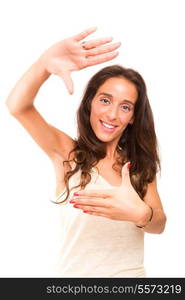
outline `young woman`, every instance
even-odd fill
[[[146,277],[143,262],[144,232],[155,233],[162,233],[164,229],[166,220],[161,201],[157,191],[156,174],[160,167],[160,163],[157,151],[157,144],[152,113],[148,99],[145,84],[139,72],[116,65],[112,65],[101,70],[92,77],[87,86],[77,114],[78,128],[78,138],[74,140],[63,132],[47,123],[35,108],[33,104],[36,94],[43,83],[53,74],[60,76],[64,81],[69,93],[73,94],[73,83],[70,76],[70,72],[111,60],[117,56],[120,43],[110,43],[113,38],[105,38],[83,41],[86,37],[97,29],[91,28],[72,37],[60,41],[44,52],[41,56],[22,77],[11,92],[6,102],[10,112],[25,128],[28,132],[49,157],[53,163],[56,173],[56,193],[52,200],[61,212],[61,242],[56,273],[51,275],[62,277]]]

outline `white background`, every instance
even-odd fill
[[[1,140],[0,155],[0,277],[16,277],[25,276],[34,277],[47,275],[48,266],[55,250],[55,235],[57,231],[57,224],[55,220],[56,210],[49,202],[49,195],[55,185],[54,169],[48,158],[30,137],[23,128],[9,113],[4,103],[11,89],[19,78],[38,57],[48,47],[59,40],[77,33],[91,26],[97,26],[99,30],[90,37],[114,36],[114,41],[121,41],[120,55],[113,61],[89,68],[72,74],[75,87],[75,94],[70,96],[67,92],[61,79],[53,75],[42,87],[37,96],[35,105],[47,121],[74,137],[76,136],[75,112],[80,102],[84,88],[89,78],[101,68],[107,65],[117,63],[127,67],[131,67],[139,71],[145,79],[151,104],[153,110],[160,149],[160,153],[162,164],[162,173],[158,180],[158,188],[168,220],[165,231],[162,235],[145,234],[145,265],[148,277],[184,277],[185,273],[184,246],[185,207],[184,186],[184,117],[185,109],[184,72],[185,68],[184,55],[185,51],[184,34],[185,27],[183,1],[147,0],[112,1],[102,0],[85,1],[60,0],[14,1],[7,0],[0,2],[0,29],[1,33],[0,60],[0,136]]]

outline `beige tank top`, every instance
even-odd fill
[[[54,266],[51,275],[54,277],[138,277],[145,277],[145,270],[143,264],[144,242],[144,232],[138,228],[131,222],[114,220],[99,216],[95,216],[86,214],[80,209],[75,208],[69,202],[72,197],[74,192],[80,190],[80,186],[78,189],[73,189],[70,194],[67,200],[64,204],[51,204],[57,206],[59,222],[58,221],[59,230],[58,232],[59,236],[58,251]],[[116,187],[111,185],[93,168],[91,171],[91,182],[84,189],[111,189]],[[80,170],[70,178],[69,183],[70,188],[79,184],[81,171]],[[63,191],[57,201],[63,201],[65,194],[62,196]]]

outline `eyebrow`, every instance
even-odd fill
[[[99,93],[98,96],[103,95],[108,97],[113,98],[113,95],[108,93],[102,92],[103,93]],[[127,99],[125,99],[121,102],[123,102],[123,101],[128,103],[134,106],[134,103],[131,101]]]

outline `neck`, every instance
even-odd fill
[[[117,141],[116,144],[114,140],[114,143],[110,144],[107,143],[106,152],[106,159],[108,159],[112,161],[113,161],[115,160],[117,156],[117,150],[116,152],[117,145]]]

